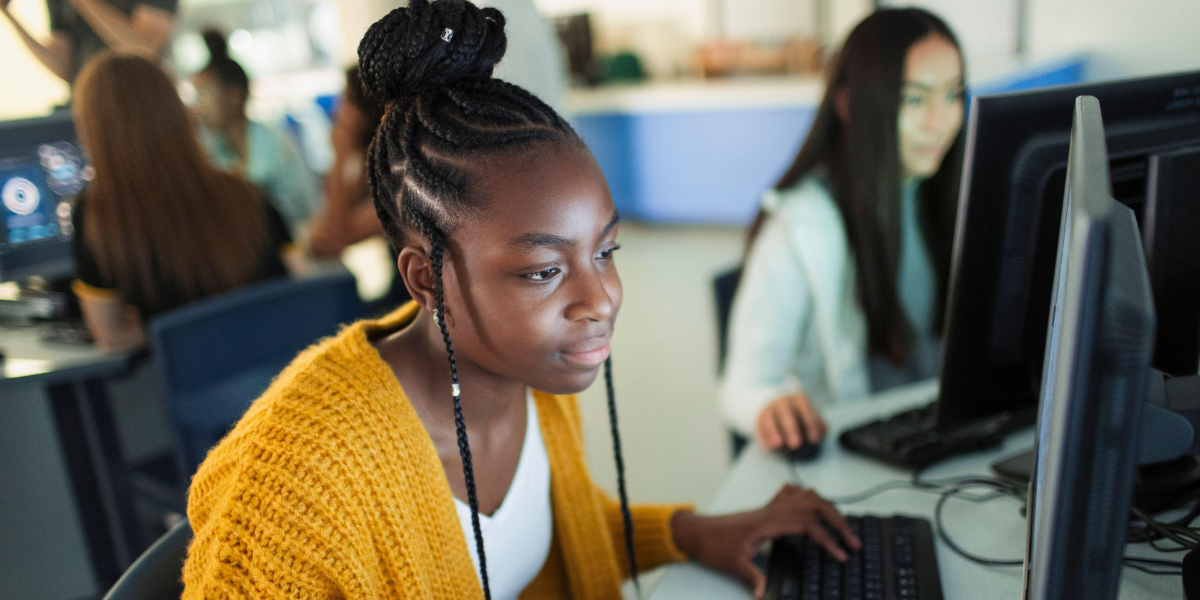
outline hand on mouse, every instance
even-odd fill
[[[710,568],[736,577],[753,590],[756,598],[761,598],[765,592],[766,576],[751,562],[763,542],[790,535],[808,535],[839,561],[847,561],[847,554],[822,522],[827,523],[838,532],[852,550],[861,549],[861,542],[852,532],[845,520],[833,505],[812,491],[787,483],[766,506],[757,510],[721,516],[702,516],[686,511],[677,512],[671,520],[673,538],[677,547],[692,559]]]
[[[760,442],[768,451],[783,448],[796,449],[806,442],[813,443],[819,442],[827,434],[827,425],[806,394],[801,391],[773,400],[760,412],[757,423],[757,434]],[[804,431],[800,431],[802,421]]]

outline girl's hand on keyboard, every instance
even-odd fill
[[[833,505],[812,491],[787,483],[766,506],[757,510],[721,516],[702,516],[686,511],[676,512],[671,521],[674,541],[677,547],[694,560],[710,568],[738,578],[754,591],[756,598],[761,598],[765,592],[766,576],[751,562],[762,544],[776,538],[792,535],[808,535],[841,562],[848,557],[830,529],[837,532],[846,545],[855,550],[861,549],[861,542],[853,533],[846,521]]]

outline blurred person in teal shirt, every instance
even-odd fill
[[[192,79],[197,92],[195,115],[201,127],[201,142],[216,167],[242,176],[259,186],[279,213],[283,216],[294,239],[301,239],[301,228],[317,211],[320,204],[320,193],[315,175],[309,170],[295,144],[285,135],[265,125],[248,119],[245,110],[249,94],[249,79],[240,65],[229,57],[225,39],[218,33],[210,31],[204,35],[211,57],[209,64]]]

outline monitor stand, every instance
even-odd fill
[[[1133,504],[1147,513],[1155,513],[1177,506],[1200,496],[1200,456],[1196,455],[1194,448],[1195,435],[1192,423],[1177,412],[1200,411],[1200,375],[1173,378],[1153,369],[1147,402],[1143,408],[1141,444],[1133,498]],[[1028,483],[1034,466],[1035,454],[1032,449],[992,464],[992,469],[1001,476],[1023,483]]]

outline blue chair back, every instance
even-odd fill
[[[340,326],[361,318],[363,308],[352,274],[343,270],[333,274],[304,279],[278,279],[200,301],[155,317],[150,324],[150,346],[164,384],[168,411],[178,434],[184,484],[211,448],[298,353],[321,338],[335,334]]]
[[[722,375],[727,351],[728,329],[732,305],[743,270],[739,267],[735,267],[721,273],[713,278],[713,288],[715,301],[718,339],[718,362],[717,369],[718,375]]]

